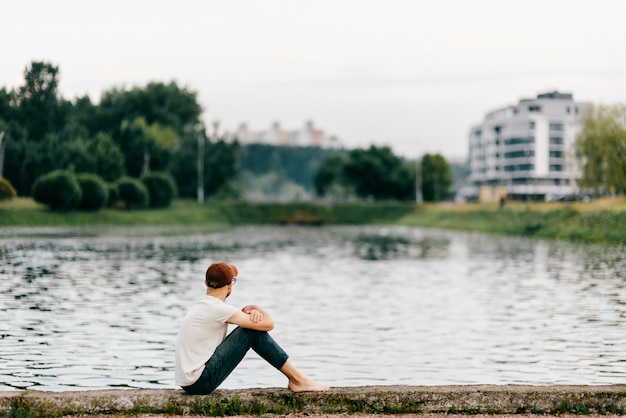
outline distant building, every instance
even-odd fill
[[[483,121],[471,128],[469,135],[469,175],[467,182],[470,186],[465,188],[462,193],[486,200],[498,201],[505,195],[514,199],[541,199],[551,195],[560,196],[578,193],[577,181],[579,174],[575,159],[573,145],[579,129],[579,117],[591,107],[590,103],[574,102],[572,94],[555,91],[537,95],[536,99],[521,99],[517,105],[503,107],[487,113]]]
[[[312,121],[307,121],[303,129],[289,130],[284,130],[278,122],[274,122],[268,130],[260,131],[251,131],[245,123],[241,124],[238,129],[232,136],[238,139],[240,143],[245,144],[259,143],[282,146],[317,146],[325,148],[336,148],[340,146],[338,139],[334,136],[328,135],[322,130],[316,128]]]

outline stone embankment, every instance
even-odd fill
[[[377,386],[332,388],[328,393],[311,393],[295,394],[285,389],[274,388],[235,390],[219,390],[206,396],[190,396],[179,390],[158,390],[144,389],[58,392],[22,391],[0,392],[0,417],[64,417],[93,415],[122,416],[157,416],[292,415],[325,416],[341,414],[378,415],[425,415],[444,414],[465,415],[488,414],[492,415],[529,414],[560,415],[566,414],[623,415],[626,409],[626,385],[590,386],[572,386],[471,385],[467,386]]]

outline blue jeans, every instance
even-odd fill
[[[281,348],[267,332],[237,327],[231,332],[217,348],[209,360],[205,363],[205,367],[199,379],[190,386],[182,387],[185,391],[191,394],[208,394],[217,388],[228,376],[241,361],[247,352],[251,348],[275,368],[280,370],[287,360],[289,355]]]

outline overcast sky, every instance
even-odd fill
[[[480,122],[486,112],[545,91],[557,90],[574,93],[574,99],[606,105],[626,101],[626,0],[435,0],[431,1],[409,0],[115,0],[99,1],[73,0],[0,0],[0,86],[10,88],[23,84],[23,70],[34,60],[46,60],[60,67],[60,91],[67,100],[87,94],[97,101],[101,92],[116,87],[144,86],[151,81],[174,82],[197,92],[207,118],[218,118],[223,129],[233,131],[244,121],[254,130],[265,130],[276,120],[287,130],[301,128],[308,119],[329,134],[335,134],[347,147],[390,145],[396,153],[412,158],[427,152],[440,152],[449,159],[467,156],[467,134],[471,125]]]

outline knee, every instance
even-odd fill
[[[254,337],[256,337],[263,334],[267,334],[267,332],[265,331],[260,331],[247,328],[239,327],[238,329],[245,334]]]
[[[265,331],[260,331],[248,328],[244,328],[244,327],[239,326],[235,329],[238,330],[241,332],[249,334],[261,334],[268,333]]]
[[[246,335],[247,338],[252,341],[263,337],[263,336],[269,334],[265,331],[260,331],[247,328],[239,327],[238,327],[237,331],[245,335]]]

